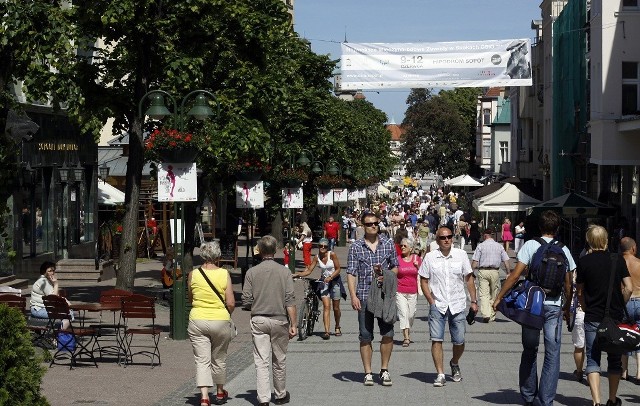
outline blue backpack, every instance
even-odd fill
[[[565,280],[565,276],[569,269],[569,265],[568,260],[563,250],[563,244],[554,239],[548,242],[538,236],[534,239],[541,244],[541,245],[534,254],[530,263],[527,278],[528,280],[541,287],[547,296],[554,297],[559,296],[562,292]]]
[[[542,329],[545,321],[544,312],[544,306],[545,294],[542,288],[527,279],[518,281],[514,287],[508,292],[498,304],[497,309],[506,317],[522,325],[537,329]]]

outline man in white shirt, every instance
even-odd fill
[[[442,387],[446,382],[443,363],[443,346],[445,325],[448,321],[453,346],[452,357],[450,361],[451,373],[453,381],[458,383],[462,378],[458,362],[464,351],[465,343],[465,322],[466,302],[465,283],[471,299],[471,307],[475,313],[478,309],[475,284],[472,275],[472,271],[468,256],[464,250],[452,247],[453,234],[449,228],[441,227],[436,231],[437,250],[431,251],[426,255],[419,271],[421,286],[423,292],[430,305],[429,327],[432,344],[432,356],[438,375],[434,383],[434,387]]]

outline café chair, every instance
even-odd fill
[[[159,347],[159,343],[161,328],[156,325],[155,300],[156,299],[138,294],[122,298],[121,314],[124,327],[124,331],[125,367],[129,364],[133,363],[133,355],[144,355],[150,357],[151,367],[155,366],[154,360],[157,358],[157,364],[161,366]],[[142,350],[134,352],[132,350],[132,343],[134,335],[151,336],[154,345],[144,345],[137,343],[133,348]]]
[[[97,363],[93,353],[93,348],[96,344],[96,330],[92,328],[77,327],[73,325],[70,314],[71,310],[66,299],[56,295],[45,295],[43,300],[49,319],[48,327],[57,341],[57,348],[51,360],[50,367],[60,359],[70,358],[70,369],[77,365],[77,362],[83,354],[88,356],[90,361],[97,367]],[[69,326],[66,328],[63,327],[65,319],[69,321]]]
[[[19,310],[27,320],[27,329],[30,331],[32,339],[32,343],[36,346],[46,349],[52,349],[53,347],[51,336],[47,334],[49,330],[46,326],[46,319],[42,325],[33,324],[31,320],[39,320],[37,319],[30,319],[27,314],[26,305],[26,297],[17,294],[10,293],[6,294],[0,294],[0,303]]]
[[[115,337],[116,345],[107,346],[99,345],[100,358],[103,358],[103,352],[109,354],[116,354],[118,357],[118,364],[123,351],[121,330],[123,327],[121,315],[115,316],[121,309],[122,298],[130,296],[134,293],[120,289],[110,289],[105,291],[101,292],[99,301],[105,308],[109,307],[110,309],[101,311],[99,324],[94,324],[89,327],[96,329],[101,342],[104,337]],[[113,317],[111,322],[103,322],[102,313],[105,311],[111,311]]]

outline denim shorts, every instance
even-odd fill
[[[374,321],[374,314],[366,309],[362,309],[358,311],[359,335],[359,342],[372,342],[374,337],[373,335]],[[395,325],[384,322],[381,318],[377,318],[380,335],[384,337],[393,337],[394,333],[393,326]]]
[[[596,340],[596,335],[597,329],[600,323],[598,322],[584,322],[586,349],[586,363],[585,374],[587,375],[594,372],[600,372],[600,369],[602,352]],[[621,354],[607,354],[607,373],[622,374]]]
[[[435,304],[430,306],[429,323],[430,341],[444,341],[445,323],[448,321],[452,344],[457,345],[462,345],[465,341],[465,322],[466,320],[464,312],[462,312],[452,315],[448,308],[445,314],[440,313]]]
[[[323,282],[319,282],[319,288],[318,293],[320,297],[329,296],[333,300],[341,300],[341,293],[340,284],[337,282],[331,282],[327,283]]]
[[[626,305],[627,311],[631,319],[630,322],[640,323],[640,298],[634,297],[629,300]],[[628,353],[632,355],[639,351],[640,354],[640,350]]]

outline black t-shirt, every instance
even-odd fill
[[[583,293],[586,306],[585,313],[585,321],[596,322],[602,321],[606,304],[611,268],[611,253],[602,251],[597,251],[579,258],[577,265],[577,273],[576,284],[584,284]],[[622,293],[621,284],[623,278],[630,276],[623,256],[616,255],[617,262],[610,307],[610,316],[616,320],[623,320],[623,308],[625,305]]]

